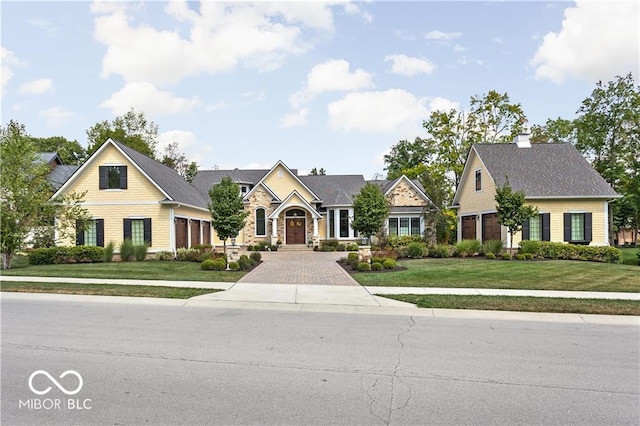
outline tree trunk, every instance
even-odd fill
[[[7,252],[3,252],[2,255],[2,269],[11,269],[11,267],[12,253]]]

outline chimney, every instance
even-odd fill
[[[518,148],[529,148],[531,147],[530,138],[530,133],[524,133],[524,132],[519,134],[514,138],[513,143],[515,143],[516,144]]]

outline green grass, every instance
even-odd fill
[[[156,280],[191,281],[222,282],[236,282],[247,272],[235,271],[205,271],[200,269],[200,263],[194,262],[168,261],[122,262],[83,264],[35,265],[29,265],[24,258],[16,257],[11,269],[2,271],[2,275],[13,276],[71,277],[76,278],[142,279]]]
[[[355,273],[351,276],[362,285],[371,286],[434,287],[445,287],[515,289],[596,291],[640,292],[640,269],[636,266],[592,262],[570,261],[517,261],[487,260],[483,258],[449,259],[428,259],[399,261],[397,265],[408,269],[387,273]]]
[[[576,299],[508,296],[468,296],[446,295],[382,295],[385,297],[406,302],[413,303],[422,308],[464,309],[510,311],[531,312],[569,313],[618,315],[640,315],[640,302],[627,300]]]
[[[623,257],[622,259],[622,263],[626,265],[638,265],[638,259],[637,254],[640,249],[640,248],[624,248],[622,249],[621,249]]]
[[[62,294],[91,295],[114,296],[145,297],[185,299],[204,294],[214,293],[222,290],[191,288],[151,286],[133,285],[101,284],[97,285],[88,284],[60,283],[22,282],[12,282],[2,281],[1,291],[6,292],[51,293]]]

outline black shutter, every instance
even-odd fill
[[[84,245],[84,233],[83,222],[80,220],[76,220],[76,246],[80,246]]]
[[[564,218],[564,241],[571,241],[571,213],[565,213],[563,214]]]
[[[592,213],[585,213],[584,216],[584,240],[588,242],[592,241]]]
[[[550,214],[548,213],[544,213],[540,216],[542,216],[542,240],[545,241],[550,241]]]
[[[105,166],[99,166],[99,189],[107,189],[107,179],[108,181],[107,174],[107,167]]]
[[[127,189],[127,166],[121,166],[119,167],[120,171],[120,189]]]
[[[100,247],[104,247],[104,219],[96,219],[96,245]]]
[[[528,219],[524,221],[522,225],[522,240],[529,240],[530,238],[530,231],[529,227],[530,223],[530,219]]]
[[[151,222],[151,218],[145,218],[144,221],[144,242],[149,246],[153,245],[152,244],[152,235]]]
[[[131,219],[126,219],[126,217],[123,221],[124,233],[124,239],[131,239]]]

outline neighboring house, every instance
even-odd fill
[[[38,153],[40,161],[44,162],[49,165],[50,171],[47,177],[48,182],[50,183],[54,191],[57,191],[80,166],[74,165],[65,165],[56,152],[52,152]]]
[[[513,247],[517,247],[521,240],[538,240],[593,245],[609,245],[609,202],[619,196],[572,144],[530,144],[528,135],[518,135],[511,144],[476,144],[472,146],[453,203],[458,215],[458,239],[501,240],[509,245],[507,229],[499,224],[495,204],[496,187],[502,187],[507,180],[514,191],[524,191],[527,203],[538,207],[539,215],[524,223],[522,231],[514,235]]]
[[[92,245],[102,246],[112,240],[118,246],[126,238],[131,238],[135,244],[148,243],[150,253],[203,244],[222,245],[211,228],[208,190],[227,175],[240,186],[246,209],[250,214],[235,243],[242,245],[254,245],[259,243],[293,245],[310,245],[328,239],[356,242],[359,238],[350,225],[353,218],[352,198],[367,183],[361,175],[338,175],[298,176],[297,172],[279,161],[270,170],[200,170],[192,183],[188,183],[172,169],[110,138],[60,187],[54,196],[73,191],[86,193],[83,205],[94,218],[77,235],[76,241],[66,241],[65,244]],[[394,235],[421,235],[425,232],[424,210],[431,203],[419,184],[403,176],[392,181],[376,181],[391,202],[391,213],[386,222],[386,233]]]

